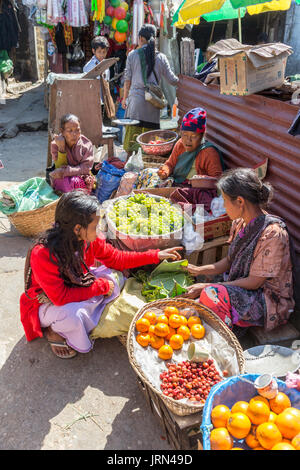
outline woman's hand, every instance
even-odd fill
[[[111,296],[113,292],[115,285],[114,287],[114,282],[110,280],[108,280],[108,281],[110,288],[107,294],[104,295],[108,297]]]
[[[169,175],[166,170],[162,167],[158,170],[158,173],[157,173],[160,178],[160,179],[164,180],[168,178]]]
[[[158,256],[160,260],[169,259],[176,261],[181,259],[181,255],[178,252],[178,250],[183,250],[183,247],[172,247],[174,248],[170,248],[160,251],[158,254]]]
[[[184,266],[181,268],[185,271],[186,271],[193,276],[196,277],[199,275],[200,275],[200,267],[190,264],[187,265],[189,266]]]
[[[198,283],[192,285],[187,288],[187,292],[183,294],[180,295],[180,297],[184,297],[192,299],[195,299],[199,297],[203,289],[207,287],[209,284],[202,283]]]
[[[126,104],[127,98],[123,97],[121,105],[124,110],[126,110],[127,106],[127,102]]]
[[[66,167],[61,167],[56,169],[51,172],[50,173],[50,177],[53,179],[60,179],[64,177],[63,175],[64,173],[64,168]]]
[[[66,143],[65,139],[62,134],[61,134],[53,136],[56,144],[57,144],[58,150],[61,153],[65,153],[66,149]]]

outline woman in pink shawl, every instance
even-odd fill
[[[90,140],[81,134],[80,122],[78,117],[72,114],[66,114],[61,119],[60,128],[60,134],[55,136],[51,144],[51,151],[52,159],[55,165],[55,170],[50,173],[51,184],[54,190],[64,193],[69,192],[77,188],[81,188],[85,189],[90,193],[93,188],[95,178],[91,173],[94,160],[93,153],[93,146]]]

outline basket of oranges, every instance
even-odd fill
[[[234,357],[235,373],[242,373],[244,369],[244,358],[242,349],[236,337],[217,316],[209,309],[193,300],[176,298],[178,299],[170,299],[158,300],[147,304],[141,308],[134,318],[130,326],[127,339],[127,349],[131,366],[140,377],[154,392],[158,394],[171,411],[182,416],[201,411],[204,405],[210,387],[218,381],[223,379],[222,366],[219,361],[210,350],[209,359],[206,372],[201,370],[202,365],[188,361],[188,348],[192,342],[200,343],[207,347],[210,343],[214,343],[215,350],[221,351],[228,349]],[[189,375],[196,378],[193,383],[187,384]],[[165,384],[169,381],[173,381],[172,389]],[[206,383],[202,390],[200,381],[205,379]],[[178,371],[178,382],[175,377]],[[180,373],[184,374],[179,379]]]
[[[276,378],[279,392],[272,399],[268,399],[258,394],[256,389],[250,384],[245,382],[243,378],[254,382],[258,375],[252,374],[231,377],[213,387],[204,406],[201,429],[203,436],[203,450],[300,450],[300,393],[295,389],[288,388],[284,382]]]

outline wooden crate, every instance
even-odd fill
[[[186,416],[180,416],[176,415],[169,410],[159,396],[156,394],[138,377],[138,385],[145,397],[152,413],[158,421],[166,437],[169,444],[176,450],[190,450],[197,449],[198,441],[202,441],[202,435],[200,431],[200,427],[202,420],[202,412],[196,413]]]
[[[205,242],[200,250],[195,251],[188,255],[186,257],[190,263],[199,266],[210,264],[212,264],[220,260],[226,256],[228,252],[229,246],[228,241],[228,237],[227,235],[219,237],[209,241]]]

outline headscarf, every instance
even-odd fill
[[[198,107],[193,109],[186,113],[182,120],[181,129],[182,130],[195,132],[201,134],[205,132],[206,128],[206,111],[202,108]]]
[[[144,49],[145,53],[145,57],[147,66],[147,78],[150,76],[154,68],[155,62],[155,40],[157,32],[156,28],[154,25],[150,24],[144,24],[139,31],[138,35],[146,39],[148,43]]]

